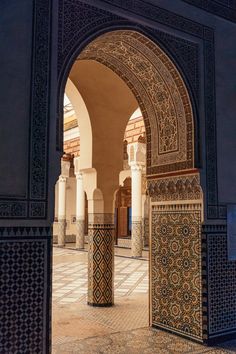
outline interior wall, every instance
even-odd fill
[[[29,107],[31,84],[30,80],[25,79],[30,77],[31,73],[31,54],[32,50],[31,46],[32,36],[32,5],[26,0],[22,1],[21,15],[19,14],[17,5],[12,1],[10,5],[12,11],[9,11],[9,6],[5,0],[1,4],[1,18],[0,27],[1,57],[0,73],[1,79],[1,95],[0,99],[2,120],[5,122],[0,129],[0,138],[4,148],[0,150],[0,155],[1,167],[4,171],[8,171],[11,178],[5,173],[1,174],[0,179],[0,194],[5,198],[14,196],[18,198],[27,196],[28,152],[29,126]],[[6,157],[6,153],[14,155],[14,164]],[[14,139],[8,138],[13,135],[13,127],[17,128],[17,134]],[[2,216],[7,217],[7,203],[4,216],[4,210],[2,210]],[[15,28],[21,28],[20,32],[16,33]],[[27,212],[22,210],[24,218]],[[22,203],[21,207],[24,207]]]
[[[132,93],[123,80],[116,75],[113,71],[98,62],[90,60],[77,60],[73,66],[70,73],[70,79],[79,91],[85,103],[90,117],[92,132],[92,168],[95,168],[97,173],[97,188],[101,189],[104,198],[105,212],[112,213],[113,196],[115,191],[119,185],[119,174],[123,167],[123,142],[125,130],[129,119],[133,112],[138,108],[138,104]]]

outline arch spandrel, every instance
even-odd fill
[[[165,53],[154,43],[149,39],[136,31],[124,31],[120,30],[107,33],[99,37],[89,44],[79,56],[78,60],[88,59],[98,61],[107,66],[119,75],[126,83],[133,92],[140,106],[145,122],[147,138],[147,174],[150,175],[190,169],[194,168],[194,144],[193,139],[194,133],[193,120],[193,116],[190,99],[186,88],[182,78],[177,69]]]

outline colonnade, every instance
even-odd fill
[[[136,143],[128,144],[127,148],[128,156],[128,165],[130,165],[132,186],[131,188],[132,192],[132,222],[131,253],[133,257],[141,257],[144,244],[143,236],[144,232],[144,203],[143,199],[144,195],[143,180],[145,173],[145,161],[146,147],[145,143],[137,142]],[[74,159],[76,182],[76,249],[84,249],[84,245],[85,239],[84,235],[85,221],[85,199],[84,178],[89,175],[80,170],[79,165],[79,157]],[[67,157],[63,157],[61,161],[61,174],[58,181],[58,246],[62,247],[65,245],[66,233],[66,188],[67,178],[69,178],[70,162]],[[94,210],[90,210],[90,214],[94,214]],[[90,200],[90,204],[94,201]]]
[[[76,179],[76,249],[84,249],[85,239],[84,231],[85,229],[85,190],[88,198],[88,238],[89,244],[88,251],[88,304],[96,306],[111,306],[114,301],[113,283],[114,255],[114,213],[113,209],[114,205],[109,198],[109,203],[106,203],[103,192],[97,188],[93,188],[93,181],[97,181],[97,172],[93,169],[86,171],[80,170],[79,157],[74,159],[74,172]],[[132,223],[131,254],[133,258],[142,257],[142,252],[144,243],[143,238],[143,177],[145,173],[145,163],[146,147],[144,143],[137,142],[128,145],[128,162],[131,170],[132,188]],[[58,246],[62,247],[65,245],[66,233],[66,188],[67,178],[69,178],[71,162],[66,158],[62,158],[61,165],[61,174],[58,181]]]

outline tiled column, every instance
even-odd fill
[[[142,237],[142,166],[136,164],[131,166],[132,184],[132,234],[131,251],[133,257],[141,257],[142,255],[143,242]]]
[[[89,214],[89,227],[88,231],[89,235],[88,269],[88,304],[92,306],[108,307],[114,304],[114,253],[114,216],[111,214]]]
[[[85,214],[85,196],[83,182],[83,176],[81,172],[77,172],[76,175],[76,248],[79,249],[84,249],[84,234]]]
[[[132,190],[132,228],[131,251],[132,257],[141,257],[142,255],[143,242],[142,235],[142,173],[145,167],[146,157],[146,146],[142,138],[142,142],[139,141],[128,145],[129,165],[131,168]]]
[[[64,247],[65,243],[66,227],[66,177],[65,177],[61,175],[59,178],[58,185],[58,246],[60,247]]]
[[[143,247],[147,247],[149,244],[149,198],[146,194],[142,194],[142,229],[143,243]],[[146,189],[146,183],[145,185],[145,191]]]

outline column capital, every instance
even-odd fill
[[[59,178],[59,182],[64,182],[62,183],[66,182],[67,177],[66,177],[62,175],[60,175]]]
[[[65,177],[69,177],[69,173],[71,164],[71,162],[67,160],[63,160],[62,158],[61,163],[61,176]]]
[[[141,163],[133,162],[131,162],[130,165],[132,171],[142,171],[145,165]]]
[[[131,166],[140,166],[140,164],[143,168],[146,164],[146,144],[141,142],[134,142],[136,143],[132,143],[128,144],[128,157],[129,155],[128,163],[131,168],[133,167]]]
[[[82,180],[83,178],[83,172],[81,171],[76,171],[75,173],[76,179]]]

